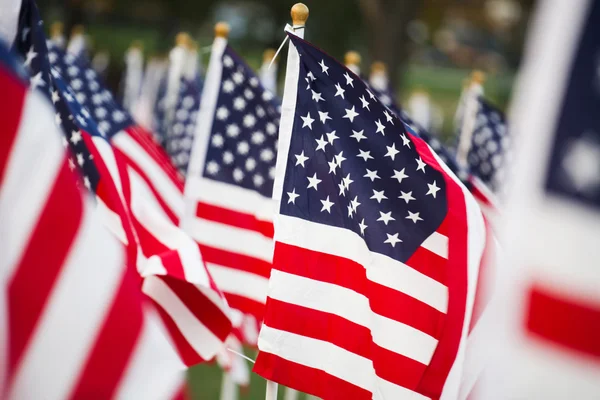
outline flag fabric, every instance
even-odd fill
[[[567,3],[558,0],[539,2],[527,43],[522,73],[513,103],[511,129],[514,133],[518,154],[516,167],[519,172],[512,182],[506,206],[507,222],[505,227],[508,258],[503,266],[501,318],[497,318],[494,340],[486,345],[497,350],[497,366],[482,383],[478,399],[532,398],[557,399],[569,398],[592,399],[600,394],[600,299],[600,271],[598,267],[600,231],[600,121],[597,116],[600,105],[600,79],[597,56],[600,51],[600,3],[593,1]]]
[[[262,320],[272,257],[274,204],[271,198],[275,168],[279,115],[273,94],[262,87],[257,76],[227,44],[226,39],[217,37],[214,42],[206,77],[198,119],[198,123],[185,187],[186,215],[180,224],[201,246],[202,254],[217,284],[223,291],[230,306],[258,322]],[[257,339],[255,334],[247,340],[251,343]]]
[[[122,398],[140,397],[158,399],[173,398],[181,386],[183,367],[168,341],[157,313],[142,295],[135,272],[135,260],[129,259],[126,251],[102,226],[90,203],[76,187],[77,176],[69,169],[67,152],[60,144],[60,133],[54,125],[54,116],[50,104],[38,90],[28,90],[24,82],[14,73],[7,50],[0,45],[0,86],[3,90],[0,106],[2,112],[0,158],[0,215],[2,236],[0,266],[0,312],[4,322],[0,339],[4,368],[0,369],[0,396],[7,399]]]
[[[57,111],[55,121],[65,133],[64,144],[70,146],[72,156],[70,166],[83,172],[83,184],[95,194],[98,212],[102,213],[104,223],[127,247],[129,253],[136,261],[137,270],[143,279],[143,290],[158,306],[158,310],[183,361],[188,365],[211,359],[222,346],[231,329],[226,303],[205,267],[197,244],[177,226],[183,209],[182,182],[166,155],[114,100],[85,60],[66,53],[52,44],[48,52],[37,8],[33,1],[24,1],[21,17],[21,34],[16,46],[23,53],[27,53],[25,62],[32,74],[32,85],[51,89],[51,98]]]
[[[504,180],[505,172],[510,156],[510,137],[508,133],[505,115],[482,96],[478,96],[476,100],[477,102],[477,109],[474,127],[471,137],[471,145],[467,157],[468,166],[471,173],[475,175],[493,191],[499,190]]]
[[[280,142],[274,197],[280,204],[275,219],[275,248],[265,315],[258,342],[260,352],[253,370],[266,378],[325,399],[342,398],[419,399],[444,395],[454,398],[459,389],[465,341],[471,320],[474,290],[487,232],[478,206],[468,192],[422,140],[406,131],[401,121],[388,110],[358,77],[326,54],[291,33],[291,40],[279,138]]]
[[[182,76],[180,87],[180,92],[175,109],[174,117],[174,121],[167,137],[165,144],[165,148],[175,166],[182,176],[186,176],[195,131],[203,84],[202,80],[198,73],[192,80]]]

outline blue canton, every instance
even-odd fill
[[[600,24],[600,2],[590,2],[590,8],[582,31],[568,79],[561,109],[559,113],[545,185],[549,193],[560,196],[575,202],[600,209],[600,57]]]
[[[402,122],[379,101],[362,80],[332,58],[297,37],[289,35],[300,55],[300,75],[295,118],[285,176],[280,213],[314,222],[349,229],[363,237],[369,249],[405,262],[415,251],[441,224],[447,213],[446,187],[443,174],[424,162],[415,147],[415,137],[406,131]]]
[[[195,79],[191,80],[184,78],[181,79],[180,93],[176,107],[174,123],[168,135],[165,147],[173,163],[182,175],[186,176],[194,136],[203,83],[198,74]]]
[[[264,88],[255,74],[231,48],[226,47],[222,59],[223,68],[221,82],[206,158],[204,177],[254,190],[266,197],[271,197],[275,170],[277,139],[280,115],[277,104],[272,93]]]
[[[510,138],[508,134],[504,115],[492,105],[483,98],[479,96],[478,101],[478,110],[475,122],[470,149],[467,158],[469,166],[471,172],[476,175],[494,191],[498,190],[502,184],[510,148]]]

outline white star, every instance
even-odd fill
[[[206,169],[208,174],[212,175],[216,175],[219,171],[220,168],[219,167],[218,163],[214,161],[211,161],[206,164]]]
[[[356,214],[358,206],[362,204],[358,201],[358,199],[356,195],[355,197],[351,202],[350,204],[352,208],[353,212],[355,212]]]
[[[243,125],[248,128],[252,128],[256,123],[256,118],[255,116],[251,114],[247,114],[246,116],[245,114],[243,121]]]
[[[231,93],[235,89],[235,85],[231,80],[228,80],[224,81],[222,86],[225,93]]]
[[[72,131],[70,139],[71,143],[72,143],[75,145],[76,145],[82,140],[82,136],[80,131],[76,130],[78,131]]]
[[[324,112],[318,111],[320,120],[324,125],[328,119],[332,119],[333,118],[329,117],[328,112]]]
[[[233,102],[233,108],[239,111],[243,110],[246,106],[246,104],[247,104],[245,99],[241,97],[236,97]]]
[[[251,157],[246,160],[245,167],[248,171],[253,171],[256,167],[257,162],[256,161],[254,158]]]
[[[275,156],[274,152],[269,148],[264,148],[260,153],[260,157],[262,161],[266,162],[270,162]]]
[[[342,180],[343,184],[347,191],[348,189],[349,191],[350,184],[354,182],[354,181],[350,179],[350,174],[348,174],[347,177],[343,178]]]
[[[329,143],[333,145],[334,140],[340,138],[336,135],[336,131],[335,130],[330,133],[326,133],[327,139]]]
[[[310,113],[309,111],[305,117],[301,116],[302,121],[303,119],[303,124],[302,128],[306,127],[308,126],[311,131],[312,129],[312,124],[314,121],[315,120],[311,118]]]
[[[390,122],[394,126],[393,117],[387,110],[384,110],[384,115],[387,121],[388,122]]]
[[[395,243],[396,244],[403,241],[402,240],[398,238],[398,233],[391,235],[386,233],[387,236],[387,240],[384,241],[384,243],[388,243],[392,245],[392,247],[395,247]]]
[[[244,175],[243,171],[239,168],[235,168],[233,171],[233,177],[236,182],[239,182],[243,180],[244,179]]]
[[[345,99],[345,94],[344,96],[345,91],[341,86],[339,83],[335,83],[336,93],[334,97],[340,96],[343,99]]]
[[[287,205],[288,204],[291,204],[289,203],[295,204],[295,201],[298,196],[299,198],[299,196],[295,191],[295,187],[292,192],[287,192],[288,197],[289,196]]]
[[[336,172],[336,168],[338,167],[336,160],[335,159],[333,160],[328,162],[329,168],[329,174],[333,173],[335,176]]]
[[[62,120],[60,114],[61,113],[56,113],[55,116],[55,124],[58,126],[60,126],[62,122]]]
[[[363,158],[365,162],[369,159],[373,159],[374,158],[370,155],[370,151],[364,151],[360,149],[359,150],[360,154],[356,156]]]
[[[225,151],[223,154],[223,162],[228,165],[229,165],[233,163],[235,157],[234,156],[230,151]]]
[[[349,86],[353,87],[353,78],[346,72],[344,75],[344,76],[346,80],[346,85],[351,85]]]
[[[216,116],[218,120],[222,120],[222,121],[227,119],[229,115],[229,112],[227,108],[223,106],[222,106],[217,109]]]
[[[312,94],[312,100],[316,101],[318,103],[320,101],[324,101],[323,96],[322,98],[321,93],[316,92],[313,90],[311,90]]]
[[[380,133],[385,136],[385,131],[384,133],[385,126],[379,121],[381,120],[379,120],[375,121],[375,122],[377,126],[377,130],[376,133]]]
[[[222,135],[217,133],[217,134],[214,135],[211,141],[213,146],[219,148],[221,148],[224,144],[224,139]]]
[[[321,150],[325,151],[325,148],[328,143],[325,139],[324,141],[324,136],[322,135],[320,139],[316,139],[316,141],[318,145],[315,151]]]
[[[307,79],[310,79],[310,81],[315,81],[317,79],[312,72],[313,71],[309,71],[307,74]]]
[[[336,161],[337,165],[341,167],[342,162],[346,160],[345,156],[344,158],[343,156],[343,152],[342,150],[339,154],[334,156]]]
[[[586,133],[584,136],[568,146],[567,150],[562,160],[561,165],[575,189],[584,194],[593,194],[600,183],[600,145]]]
[[[411,200],[416,200],[412,195],[412,191],[408,192],[405,192],[401,191],[401,196],[399,196],[397,197],[403,200],[408,204]]]
[[[45,86],[45,82],[42,77],[42,72],[40,71],[34,76],[30,78],[30,83],[32,91],[38,87],[40,87]]]
[[[307,188],[308,189],[312,187],[313,188],[316,190],[318,190],[317,185],[323,180],[318,179],[316,173],[312,176],[314,177],[307,177],[308,181],[309,179],[309,184]]]
[[[39,54],[35,52],[34,49],[33,45],[32,45],[26,55],[26,59],[24,63],[24,66],[29,67],[34,58]]]
[[[324,62],[324,60],[323,60],[319,63],[320,67],[321,65],[322,73],[324,73],[328,75],[328,71],[329,67],[326,66]]]
[[[408,216],[404,219],[409,219],[413,221],[413,223],[417,224],[417,221],[423,221],[423,220],[419,215],[420,213],[418,212],[414,213],[410,211],[408,211]]]
[[[422,160],[420,156],[418,159],[416,159],[418,165],[417,170],[417,171],[422,170],[423,173],[425,173],[425,167],[426,165]]]
[[[386,146],[386,147],[388,151],[385,156],[386,157],[390,157],[394,162],[395,158],[395,155],[399,153],[399,152],[395,147],[395,143],[392,143],[394,144],[390,147],[391,146]]]
[[[60,99],[60,95],[59,97],[58,91],[52,91],[51,95],[52,101],[55,105]]]
[[[365,236],[364,235],[364,232],[367,227],[368,227],[364,222],[364,217],[360,223],[359,222],[359,227],[361,231],[361,235]]]
[[[83,179],[84,183],[84,186],[89,189],[91,189],[91,184],[89,178],[86,176],[85,175]]]
[[[329,196],[326,196],[328,197],[324,200],[320,200],[323,206],[321,210],[321,212],[326,211],[329,213],[331,213],[331,207],[335,204],[329,200]]]
[[[391,211],[386,213],[379,211],[380,215],[380,217],[376,220],[378,221],[385,222],[383,223],[387,226],[389,222],[394,220],[396,219],[391,216]]]
[[[227,136],[234,138],[235,138],[239,135],[240,131],[240,128],[235,124],[231,124],[226,127],[226,132]]]
[[[383,190],[381,191],[377,191],[373,189],[373,196],[369,198],[372,199],[379,201],[377,202],[380,203],[381,203],[382,200],[387,199],[388,199],[385,195]]]
[[[394,175],[391,177],[397,179],[399,183],[401,183],[403,179],[407,178],[409,176],[405,174],[405,168],[404,168],[400,171],[394,170]]]
[[[372,171],[368,169],[366,169],[367,173],[363,176],[369,178],[372,182],[376,179],[380,179],[381,178],[377,175],[377,171],[376,170]]]
[[[338,186],[340,190],[339,195],[344,196],[345,196],[345,192],[346,188],[344,183],[342,180],[342,182],[338,184]]]
[[[357,140],[358,143],[360,143],[360,140],[365,139],[366,139],[366,136],[364,136],[364,130],[358,131],[354,131],[353,129],[353,134],[349,136]]]
[[[78,165],[82,167],[85,161],[82,153],[77,153],[76,156]]]
[[[355,111],[355,106],[354,106],[350,109],[345,109],[346,113],[346,115],[342,118],[346,118],[350,120],[350,122],[353,122],[354,118],[360,114]]]
[[[353,217],[354,211],[351,204],[350,203],[347,207],[348,211],[348,217]]]
[[[255,174],[253,177],[253,184],[257,187],[261,187],[264,183],[264,178],[259,174]]]
[[[370,104],[365,98],[363,94],[360,98],[360,99],[362,103],[362,107],[365,108],[370,111],[369,104]]]
[[[410,140],[404,133],[400,135],[400,136],[403,142],[403,146],[406,146],[410,148]]]
[[[297,161],[296,162],[295,166],[302,165],[300,166],[305,167],[304,163],[309,159],[309,158],[305,156],[303,150],[300,155],[295,155]]]
[[[433,184],[427,184],[429,189],[427,193],[425,194],[427,195],[431,194],[434,198],[436,198],[437,192],[441,189],[436,185],[436,181],[434,180]]]
[[[245,155],[249,152],[250,148],[249,144],[245,141],[242,141],[238,143],[237,148],[238,153]]]

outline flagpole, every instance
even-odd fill
[[[474,71],[471,80],[466,96],[465,103],[465,107],[463,115],[458,148],[457,149],[457,161],[460,166],[464,168],[468,166],[467,156],[470,149],[472,136],[475,126],[478,104],[477,98],[483,94],[483,83],[485,79],[485,74],[480,71]]]
[[[303,39],[305,25],[309,15],[309,9],[304,3],[296,3],[291,9],[292,26],[290,31],[289,26],[285,29]],[[292,43],[290,42],[288,53],[288,59],[286,77],[286,83],[284,91],[290,91],[288,79],[288,75],[291,68],[298,68],[298,54],[292,55],[295,50]],[[277,400],[277,396],[278,386],[276,382],[267,380],[266,395],[265,400]],[[277,171],[282,170],[287,154],[283,154],[280,149],[285,148],[285,143],[282,144],[281,136],[278,150]],[[273,193],[276,201],[281,198],[282,184],[281,177],[276,177]],[[286,106],[286,93],[284,93],[284,103],[282,107]],[[290,391],[286,396],[295,396]],[[292,84],[298,85],[297,81]],[[293,93],[289,92],[287,96]],[[295,62],[295,66],[291,65]]]
[[[360,76],[361,71],[360,67],[361,61],[361,56],[358,52],[354,51],[348,51],[345,55],[344,60],[345,66],[358,76]]]

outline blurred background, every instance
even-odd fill
[[[362,71],[367,74],[372,61],[379,60],[387,64],[391,82],[402,103],[416,90],[427,91],[437,110],[437,134],[448,139],[452,136],[453,119],[464,81],[475,68],[486,72],[485,91],[488,98],[502,109],[506,108],[520,60],[525,33],[535,0],[304,0],[310,10],[306,38],[341,61],[348,50],[357,50],[362,56]],[[223,19],[231,24],[230,44],[256,70],[262,62],[263,51],[267,48],[278,48],[284,37],[283,28],[290,21],[289,10],[294,1],[262,0],[38,0],[47,28],[55,21],[63,22],[67,36],[74,25],[82,24],[85,28],[91,57],[107,66],[105,77],[110,89],[118,93],[124,66],[124,53],[135,39],[142,42],[145,56],[166,56],[174,44],[175,35],[181,31],[188,31],[199,43],[203,65],[208,62],[214,24]],[[189,372],[191,393],[194,399],[218,399],[222,374],[217,366],[198,366]],[[254,375],[251,385],[242,395],[242,399],[264,399],[265,383]],[[279,80],[281,92],[286,56],[280,56]],[[255,350],[248,349],[247,354],[254,359]]]

